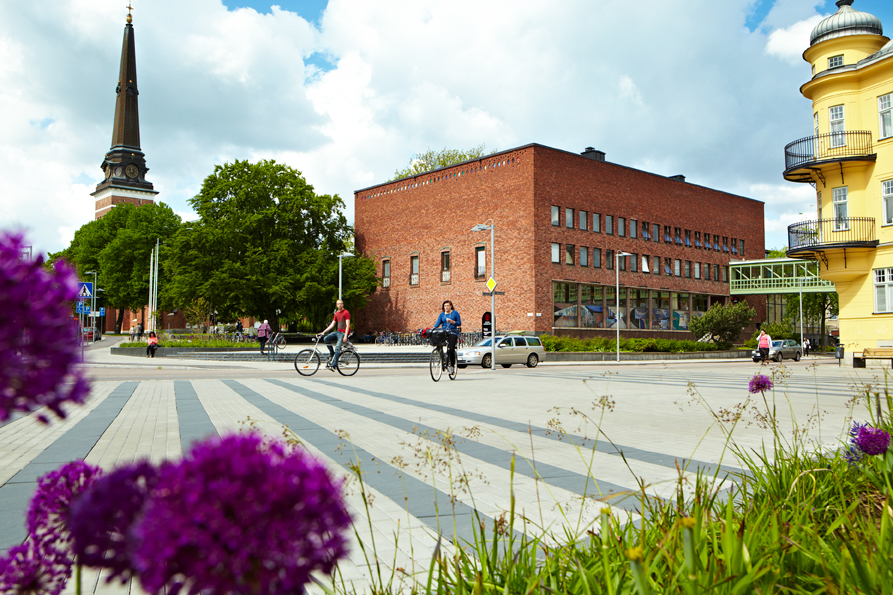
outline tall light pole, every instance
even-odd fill
[[[490,293],[491,301],[491,371],[495,371],[496,337],[495,295],[495,284]],[[491,218],[489,225],[485,224],[476,224],[470,231],[475,232],[491,230],[491,277],[495,282],[495,226]]]
[[[353,257],[354,255],[350,253],[344,252],[338,255],[339,261],[339,274],[338,281],[339,279],[338,292],[338,299],[341,300],[342,298],[342,259],[345,258]]]
[[[632,256],[632,253],[619,252],[615,252],[615,270],[616,278],[615,301],[615,317],[616,339],[616,361],[620,363],[620,324],[619,301],[619,259],[622,257]]]
[[[803,293],[802,288],[803,276],[803,272],[801,269],[801,273],[799,276],[799,297],[800,339],[800,346],[802,350],[804,343],[803,326]]]
[[[96,339],[96,331],[94,323],[95,322],[96,302],[96,297],[98,285],[97,271],[88,271],[84,274],[92,274],[94,278],[93,288],[91,298],[91,311],[89,317],[91,320],[92,335],[93,335],[91,343],[95,343]]]

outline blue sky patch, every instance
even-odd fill
[[[310,22],[318,24],[319,19],[327,5],[328,0],[224,0],[224,4],[228,9],[232,10],[240,8],[252,8],[259,13],[267,14],[271,12],[271,5],[277,5],[284,10],[296,13],[306,20]]]

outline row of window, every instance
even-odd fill
[[[475,258],[474,279],[482,279],[486,277],[486,254],[484,246],[475,247]],[[449,250],[441,250],[440,282],[447,283],[451,281],[451,255]],[[419,254],[414,254],[410,256],[410,272],[408,283],[411,287],[419,285]],[[391,262],[389,258],[382,260],[382,287],[389,288],[391,284]]]
[[[553,327],[566,328],[595,328],[688,331],[691,317],[703,316],[713,302],[725,303],[727,298],[721,296],[623,287],[617,293],[614,286],[582,284],[553,281]]]
[[[893,312],[893,268],[874,269],[875,305],[875,313],[884,313]]]
[[[832,188],[832,216],[834,220],[834,231],[845,231],[849,229],[848,201],[848,186],[841,186],[843,187]],[[883,211],[883,225],[889,225],[893,224],[893,180],[887,180],[881,182],[882,207]],[[818,201],[821,205],[822,193],[818,191]]]
[[[709,280],[728,282],[729,274],[729,267],[724,265],[696,262],[665,257],[634,254],[617,257],[614,250],[604,250],[604,265],[602,265],[602,250],[598,248],[591,248],[584,246],[577,247],[571,244],[565,244],[563,252],[561,243],[551,243],[551,263],[565,265],[598,268],[614,269],[616,259],[619,270],[649,274]]]
[[[846,146],[846,129],[845,106],[841,105],[829,106],[829,130],[832,135],[830,144],[832,149]],[[878,97],[879,133],[879,139],[884,139],[893,136],[893,92]],[[814,130],[815,136],[819,137],[819,113],[814,112]]]
[[[724,252],[744,256],[744,240],[711,234],[706,232],[694,231],[672,226],[663,226],[663,239],[664,243]],[[604,215],[604,225],[602,225],[602,215],[598,213],[591,213],[591,232],[618,236],[657,242],[661,242],[661,224],[652,223],[608,215]],[[564,226],[569,229],[578,229],[587,232],[590,228],[590,217],[588,211],[565,208]],[[551,225],[561,227],[560,206],[551,206]]]

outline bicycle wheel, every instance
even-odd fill
[[[443,357],[440,349],[432,351],[429,364],[431,377],[435,382],[439,381],[442,375],[443,367]]]
[[[279,336],[275,342],[275,345],[277,349],[284,349],[286,346],[286,341],[283,336]]]
[[[311,376],[316,373],[320,365],[320,360],[318,352],[313,349],[304,349],[297,354],[294,361],[294,365],[297,372],[304,376]]]
[[[343,351],[340,356],[337,366],[339,373],[345,376],[353,376],[357,371],[360,364],[360,357],[355,351],[349,350],[351,351]]]

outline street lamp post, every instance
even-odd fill
[[[96,271],[88,271],[84,274],[92,274],[94,277],[93,289],[91,297],[91,311],[89,315],[93,335],[91,343],[95,343],[96,339],[96,330],[94,325],[96,308],[96,295],[98,288],[98,277]]]
[[[338,255],[339,261],[339,275],[338,280],[339,278],[338,293],[338,299],[341,300],[342,298],[342,259],[345,258],[353,257],[354,255],[350,253],[344,252]]]
[[[496,337],[495,295],[495,285],[493,289],[490,293],[491,302],[491,371],[495,371]],[[495,280],[495,226],[491,218],[489,225],[485,224],[476,224],[470,231],[474,232],[490,230],[491,234],[491,278]]]
[[[619,259],[622,257],[632,256],[632,253],[619,252],[615,252],[615,271],[616,277],[615,300],[615,317],[616,339],[616,361],[620,363],[620,324],[619,301]]]

